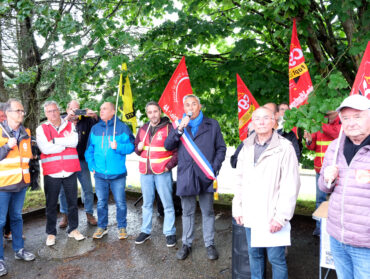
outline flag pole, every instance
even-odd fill
[[[115,110],[114,121],[113,136],[113,142],[115,141],[115,137],[116,123],[117,119],[118,103],[120,89],[121,83],[120,81],[118,88],[117,96],[116,99]],[[121,73],[121,77],[122,79],[122,75]]]

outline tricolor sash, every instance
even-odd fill
[[[199,167],[201,169],[208,179],[215,180],[216,178],[212,166],[192,139],[185,127],[184,132],[180,139],[183,144],[190,155]],[[178,120],[177,120],[173,122],[173,125],[175,129],[179,126],[180,121]]]

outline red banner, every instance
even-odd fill
[[[308,70],[298,38],[297,34],[296,23],[295,18],[293,21],[293,27],[291,41],[289,63],[289,98],[290,108],[296,107],[297,108],[302,105],[307,103],[308,96],[313,90],[313,88],[310,76]]]
[[[159,101],[159,104],[163,110],[166,115],[170,118],[172,122],[182,118],[184,112],[183,105],[183,97],[186,95],[193,94],[191,85],[185,62],[185,57],[183,57],[180,62],[167,85]]]
[[[358,71],[350,94],[351,95],[359,94],[365,96],[369,99],[370,99],[370,41],[369,41],[363,57]]]
[[[251,120],[253,111],[255,111],[259,106],[257,102],[247,87],[238,74],[237,75],[237,86],[238,104],[238,108],[239,130],[239,136],[241,141],[247,138],[248,134],[248,126]]]

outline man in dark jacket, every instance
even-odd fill
[[[98,122],[98,117],[96,113],[89,109],[84,110],[80,110],[80,104],[76,100],[72,100],[67,106],[66,112],[68,113],[65,119],[71,122],[75,125],[78,136],[78,144],[76,148],[77,150],[81,168],[81,171],[77,172],[77,177],[81,185],[82,193],[81,197],[84,205],[88,224],[95,226],[97,225],[97,221],[93,214],[94,196],[90,173],[88,167],[84,154],[86,150],[90,131],[92,127]],[[68,209],[66,197],[63,189],[62,188],[59,196],[60,202],[60,211],[62,214],[62,218],[59,224],[59,228],[66,228],[68,225],[67,213]],[[84,116],[80,114],[84,112]]]
[[[194,227],[196,204],[196,197],[198,194],[200,207],[202,212],[203,230],[203,237],[209,259],[214,260],[218,259],[218,253],[214,244],[214,224],[215,220],[213,208],[213,180],[207,178],[206,176],[188,152],[180,139],[183,134],[185,129],[200,151],[208,161],[212,167],[213,171],[217,175],[225,158],[226,147],[219,124],[216,120],[207,118],[203,116],[199,99],[193,95],[186,95],[183,100],[185,113],[179,125],[176,129],[172,130],[166,140],[164,146],[168,150],[178,149],[177,195],[181,197],[183,213],[182,217],[183,233],[182,240],[183,244],[181,249],[177,252],[177,259],[184,260],[189,255],[194,237]]]

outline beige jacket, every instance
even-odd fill
[[[233,217],[243,216],[244,227],[250,228],[262,224],[269,224],[272,218],[283,226],[292,218],[294,211],[300,186],[300,181],[297,157],[291,142],[274,132],[270,144],[261,155],[256,164],[254,164],[254,143],[256,135],[254,134],[247,138],[244,142],[244,146],[239,154],[237,166],[236,184],[233,202]]]

